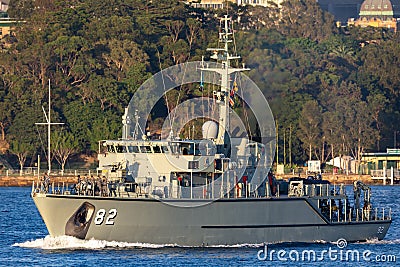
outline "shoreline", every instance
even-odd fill
[[[39,180],[40,179],[36,176],[0,176],[0,187],[31,187],[34,181],[35,181],[36,184]],[[77,178],[73,176],[53,176],[55,177],[51,177],[51,182],[55,182],[56,185],[58,183],[73,184],[77,182]]]
[[[342,184],[351,185],[355,181],[359,180],[368,185],[383,185],[383,180],[373,180],[370,175],[342,175],[334,174],[336,175],[328,174],[324,174],[322,179],[327,180],[333,184]],[[31,187],[33,182],[33,181],[38,182],[38,176],[0,176],[0,187]],[[73,184],[77,182],[77,177],[73,176],[51,176],[51,182],[58,183]],[[277,175],[276,178],[279,179],[288,179],[294,176],[291,173],[286,175]],[[386,184],[390,185],[389,179]],[[305,178],[305,175],[300,177]]]

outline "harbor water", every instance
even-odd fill
[[[0,266],[137,266],[268,266],[392,266],[400,265],[400,186],[372,186],[372,202],[375,207],[391,208],[393,222],[384,240],[370,240],[363,242],[346,244],[345,240],[335,243],[317,242],[313,244],[286,243],[282,244],[243,244],[232,246],[204,247],[179,247],[172,244],[158,245],[134,243],[113,242],[98,240],[81,240],[66,236],[54,238],[50,237],[44,224],[30,196],[30,188],[18,187],[0,187]],[[351,193],[352,188],[348,187],[346,192]]]

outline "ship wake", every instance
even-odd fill
[[[112,249],[148,248],[149,249],[182,247],[189,248],[199,248],[195,246],[180,246],[176,244],[160,244],[138,243],[121,242],[113,241],[98,240],[94,239],[86,240],[79,239],[71,236],[66,236],[52,237],[49,235],[46,237],[20,243],[16,243],[11,246],[17,247],[28,248],[35,248],[47,250],[76,250],[80,249],[87,250]],[[204,247],[217,248],[230,248],[253,247],[257,248],[264,244],[238,244],[236,245],[218,245],[206,246]]]
[[[113,241],[98,240],[94,239],[86,240],[79,239],[71,236],[66,236],[52,237],[49,235],[46,237],[14,244],[11,246],[26,248],[36,248],[46,250],[76,250],[80,249],[87,250],[114,249],[146,248],[149,249],[183,247],[175,244],[160,244],[138,243],[121,242]],[[390,240],[381,240],[374,239],[363,242],[358,242],[355,244],[400,244],[400,239]],[[221,245],[207,246],[213,248],[226,248],[255,247],[259,247],[264,244],[239,244],[235,245]],[[325,241],[320,243],[326,243]]]
[[[31,248],[37,248],[47,250],[60,250],[69,249],[73,250],[78,249],[89,249],[87,250],[106,249],[110,248],[113,249],[136,248],[153,248],[172,247],[176,246],[172,244],[159,245],[155,244],[138,243],[134,243],[111,241],[97,240],[93,239],[87,240],[83,240],[70,236],[66,236],[52,237],[48,235],[48,236],[34,240],[28,241],[21,243],[16,243],[12,245],[16,247]]]
[[[395,244],[400,244],[400,239],[388,239],[378,240],[377,238],[375,239],[370,239],[366,241],[362,242],[358,242],[361,244],[390,244],[388,245]]]

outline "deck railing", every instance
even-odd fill
[[[78,175],[84,176],[99,175],[99,171],[95,169],[90,169],[84,168],[80,169],[78,168],[76,169],[65,169],[64,171],[59,169],[52,169],[51,176],[75,177]],[[10,169],[4,170],[0,170],[0,176],[6,176],[6,177],[10,176],[14,177],[19,176],[43,176],[43,174],[47,172],[47,170],[41,169],[39,173],[36,167],[25,167],[21,170],[15,170],[17,169],[9,170]]]

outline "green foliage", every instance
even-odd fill
[[[51,143],[52,150],[51,152],[54,156],[57,161],[60,165],[62,170],[64,171],[65,165],[69,157],[78,150],[78,142],[74,135],[70,132],[66,131],[62,131],[58,130],[53,133],[52,136],[51,140],[52,144]]]
[[[186,5],[181,1],[166,0],[150,1],[128,0],[97,1],[91,0],[54,1],[12,0],[10,4],[9,15],[26,21],[15,28],[16,37],[7,38],[8,46],[2,45],[0,56],[0,138],[9,142],[11,151],[19,154],[24,146],[27,153],[22,159],[35,152],[41,151],[36,128],[33,123],[43,121],[41,106],[47,102],[47,87],[49,78],[52,84],[52,111],[56,119],[67,122],[63,134],[53,132],[60,147],[74,147],[71,153],[96,151],[98,139],[119,138],[121,130],[121,115],[139,86],[153,74],[174,64],[201,59],[206,47],[216,47],[219,23],[214,16],[226,14],[226,10],[201,10]],[[279,123],[279,131],[291,132],[290,137],[280,134],[278,144],[290,146],[293,162],[301,163],[311,156],[324,160],[339,154],[351,154],[358,159],[362,151],[387,148],[392,142],[393,134],[400,122],[399,34],[385,29],[352,27],[337,29],[332,15],[321,10],[315,0],[283,1],[281,10],[274,4],[269,8],[228,4],[229,14],[241,23],[235,26],[235,47],[251,70],[248,74],[266,96]],[[169,91],[169,109],[191,96],[212,95],[212,88],[206,87],[202,92],[195,85]],[[153,117],[148,119],[151,125],[160,125],[160,114],[153,113]],[[153,96],[142,96],[144,100]],[[148,105],[146,100],[141,105]]]
[[[70,129],[72,134],[79,144],[81,150],[86,151],[96,151],[98,146],[98,141],[105,139],[115,139],[122,134],[120,132],[121,118],[118,114],[109,110],[103,110],[99,103],[89,103],[83,104],[78,100],[65,105],[63,112],[67,124]]]
[[[25,143],[22,141],[16,140],[12,140],[9,149],[11,153],[17,156],[20,167],[21,172],[22,171],[24,167],[24,165],[27,159],[27,156],[31,153],[34,148],[34,146],[33,145],[29,143]]]
[[[319,145],[317,142],[321,140],[322,130],[322,115],[321,108],[315,100],[311,100],[304,103],[302,111],[300,115],[299,126],[300,129],[299,136],[305,146],[305,148],[309,153],[309,160],[312,160],[312,155],[313,149],[317,149]]]

